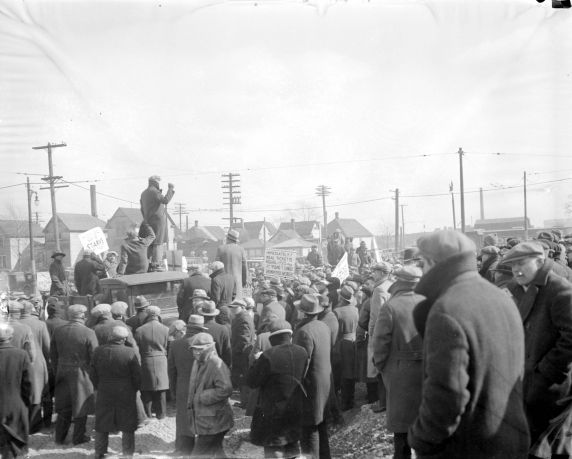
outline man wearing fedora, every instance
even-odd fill
[[[68,296],[69,290],[65,268],[64,267],[62,261],[66,254],[60,251],[55,251],[51,257],[53,260],[49,267],[49,272],[51,280],[50,296]]]
[[[519,243],[504,255],[503,263],[511,266],[514,278],[508,288],[516,302],[524,325],[525,352],[526,354],[524,380],[524,401],[529,424],[533,444],[549,425],[550,420],[559,415],[564,410],[564,405],[558,405],[558,401],[572,394],[572,284],[553,272],[542,247],[537,241]]]
[[[235,298],[242,298],[243,295],[242,288],[247,286],[250,281],[246,254],[244,248],[238,244],[239,240],[239,234],[237,230],[233,229],[229,229],[227,236],[227,244],[218,247],[215,260],[223,263],[225,272],[232,275],[235,283]]]
[[[195,442],[194,434],[191,430],[190,421],[188,417],[187,404],[191,371],[194,360],[193,353],[191,347],[193,340],[196,335],[207,330],[204,324],[204,319],[202,315],[191,314],[188,319],[185,336],[178,340],[172,342],[169,350],[168,359],[168,369],[170,389],[172,397],[175,401],[176,405],[176,409],[175,452],[182,455],[191,455]]]
[[[212,335],[214,340],[217,353],[227,366],[230,368],[232,361],[232,354],[230,342],[230,331],[227,326],[217,323],[215,319],[220,313],[213,301],[203,301],[198,310],[198,314],[204,317],[204,327],[207,329],[206,332]]]
[[[318,315],[323,309],[320,305],[317,296],[310,294],[304,294],[296,304],[304,317],[299,323],[293,335],[292,343],[304,348],[308,355],[309,361],[308,368],[304,380],[304,386],[308,395],[308,403],[305,403],[302,413],[302,429],[301,446],[303,454],[316,459],[320,458],[329,459],[330,453],[327,425],[324,415],[330,391],[331,375],[330,349],[331,345],[330,331],[327,325],[318,319]]]
[[[211,287],[211,280],[200,272],[200,266],[197,264],[190,264],[188,268],[189,277],[183,281],[183,283],[177,295],[177,300],[176,300],[179,312],[179,319],[187,322],[189,315],[193,313],[192,299],[194,293],[197,289],[206,293],[210,293]]]
[[[145,321],[147,316],[146,311],[147,307],[150,306],[150,303],[144,296],[140,295],[135,297],[134,304],[135,314],[124,321],[130,327],[133,334],[135,333],[138,327],[142,325]]]
[[[262,289],[259,293],[259,300],[263,305],[258,326],[258,333],[265,331],[272,320],[278,319],[282,320],[285,319],[286,311],[283,305],[279,302],[278,302],[276,289],[270,287]]]
[[[148,178],[148,187],[142,192],[140,200],[141,210],[144,222],[150,225],[156,237],[149,248],[148,256],[152,259],[155,265],[162,263],[163,257],[163,244],[168,241],[167,226],[167,214],[166,205],[170,202],[174,195],[174,185],[169,182],[167,194],[163,195],[160,186],[161,177],[154,175]]]

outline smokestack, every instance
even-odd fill
[[[97,210],[96,189],[96,185],[90,185],[90,192],[91,210],[91,214],[93,217],[97,217]]]

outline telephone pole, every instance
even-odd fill
[[[29,237],[30,257],[31,267],[31,271],[34,277],[34,290],[35,292],[35,287],[36,277],[35,279],[36,272],[36,268],[34,256],[34,239],[33,232],[32,209],[32,195],[36,193],[36,200],[38,199],[36,191],[31,190],[29,176],[26,177],[27,181],[26,186],[27,186],[28,210],[28,217]]]
[[[454,230],[456,231],[457,227],[456,226],[456,217],[455,204],[453,188],[453,182],[451,181],[449,186],[449,190],[451,194],[452,205],[453,225]]]
[[[404,207],[408,206],[405,204],[400,204],[401,210],[402,231],[402,249],[405,249],[405,232],[404,213]]]
[[[528,240],[528,227],[527,206],[527,176],[526,171],[523,172],[524,186],[524,237],[525,241]]]
[[[399,235],[400,231],[399,224],[399,189],[396,189],[395,192],[395,245],[394,250],[396,254],[398,253],[399,249]]]
[[[186,215],[190,213],[189,212],[185,207],[187,206],[183,203],[175,203],[176,209],[174,213],[179,215],[179,230],[182,234],[182,215]]]
[[[461,210],[461,231],[465,234],[465,214],[464,191],[464,187],[463,164],[463,155],[464,153],[461,146],[458,151],[459,156],[460,168],[460,188]]]
[[[326,202],[325,197],[331,194],[331,188],[325,185],[321,185],[316,188],[316,195],[322,197],[323,215],[323,222],[324,220],[323,229],[323,238],[327,240],[327,217]]]
[[[47,150],[48,154],[49,176],[41,178],[45,181],[49,183],[49,187],[51,196],[52,218],[54,229],[56,251],[61,251],[58,220],[57,214],[55,194],[55,188],[67,187],[67,185],[54,186],[55,182],[63,178],[60,176],[54,176],[53,173],[52,152],[52,148],[66,147],[67,146],[64,142],[57,144],[53,144],[49,143],[43,146],[31,147],[36,150]],[[48,188],[40,188],[44,190]]]
[[[239,181],[240,174],[234,173],[229,173],[227,174],[222,174],[223,181],[221,179],[223,192],[223,204],[229,206],[229,217],[222,218],[229,221],[229,228],[232,228],[234,223],[240,219],[234,217],[234,205],[241,205],[241,194]]]

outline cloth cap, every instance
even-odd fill
[[[161,309],[157,306],[152,305],[147,307],[147,312],[148,316],[158,317],[161,313]]]
[[[230,229],[227,234],[227,239],[228,241],[237,242],[239,241],[239,232],[233,229]]]
[[[203,299],[207,300],[210,299],[207,294],[205,290],[201,289],[196,289],[193,291],[193,295],[191,296],[191,300],[196,299]]]
[[[494,246],[486,246],[481,249],[481,254],[485,254],[494,255],[499,254],[500,250],[498,247]]]
[[[149,177],[148,181],[151,182],[155,182],[159,183],[161,181],[161,177],[157,175],[153,175]]]
[[[540,232],[537,237],[538,240],[546,240],[552,242],[554,242],[554,234],[553,234],[549,232],[543,231],[544,232]]]
[[[510,249],[511,248],[522,242],[520,239],[516,238],[508,238],[507,241],[507,245]]]
[[[215,262],[211,263],[210,268],[213,271],[217,271],[223,269],[224,269],[224,263],[220,261],[213,261]]]
[[[220,314],[220,310],[217,309],[215,303],[212,301],[204,301],[198,309],[198,313],[202,315],[203,316],[216,316]]]
[[[65,257],[66,255],[66,254],[60,251],[55,251],[51,256],[51,258],[54,258],[58,256],[62,256]]]
[[[200,349],[204,349],[213,345],[214,345],[214,340],[212,336],[208,333],[201,332],[195,335],[191,343],[191,348]]]
[[[497,264],[496,267],[490,269],[490,271],[503,273],[506,274],[513,275],[511,265],[503,262]]]
[[[310,278],[303,276],[299,278],[299,281],[301,285],[305,285],[310,286],[311,284]]]
[[[236,308],[240,306],[244,307],[245,309],[246,305],[246,302],[242,299],[236,299],[230,303],[229,306],[231,308]]]
[[[313,315],[322,312],[324,308],[320,304],[317,297],[311,294],[304,294],[299,301],[294,302],[294,305],[302,312],[309,315]]]
[[[67,310],[67,314],[70,319],[74,318],[78,318],[84,315],[87,311],[87,307],[83,305],[79,304],[74,304],[69,306]]]
[[[173,335],[177,332],[181,332],[185,330],[186,326],[185,322],[182,320],[175,320],[169,327],[169,335]]]
[[[544,257],[544,251],[542,246],[539,242],[536,241],[532,242],[524,242],[520,243],[508,251],[505,255],[502,261],[503,264],[509,264],[526,258],[533,257]]]
[[[350,287],[353,291],[354,293],[358,291],[359,286],[358,285],[355,281],[351,281],[351,280],[345,282],[345,286],[346,286]]]
[[[269,279],[270,285],[273,286],[280,286],[282,285],[282,281],[281,283],[280,279],[276,278],[272,277],[274,278]]]
[[[120,339],[124,339],[128,337],[129,333],[128,329],[124,326],[118,325],[119,326],[114,326],[112,329],[112,338]]]
[[[198,328],[205,330],[207,330],[207,329],[204,325],[204,317],[201,315],[195,314],[191,314],[193,315],[190,315],[188,320],[187,325],[191,327]]]
[[[115,251],[109,251],[106,255],[106,257],[109,257],[111,255],[118,256],[118,253]]]
[[[13,335],[14,331],[12,326],[8,323],[4,322],[0,322],[0,342],[3,341],[7,341],[11,339]]]
[[[317,296],[320,306],[321,306],[325,308],[329,306],[330,301],[328,296],[326,295],[328,294],[320,294]]]
[[[425,258],[432,260],[437,263],[457,254],[464,252],[471,252],[476,253],[476,247],[473,241],[461,232],[451,230],[438,231],[418,239],[417,245],[419,249],[419,254]]]
[[[245,303],[245,308],[248,309],[254,309],[255,305],[253,298],[249,297],[248,297],[243,298],[243,299]]]
[[[143,309],[147,308],[150,304],[150,303],[144,296],[140,295],[135,298],[134,305],[135,309]]]
[[[418,257],[418,248],[416,247],[409,247],[404,249],[403,256],[403,261],[406,262],[412,261],[417,259]]]
[[[499,241],[497,236],[492,234],[489,234],[485,236],[483,241],[485,246],[493,245],[497,245]]]
[[[277,293],[275,289],[271,288],[265,288],[260,291],[261,296],[262,295],[267,295],[273,297],[277,296]]]
[[[200,265],[196,263],[192,263],[188,265],[187,270],[190,271],[194,270],[198,270],[200,269]]]
[[[352,300],[354,294],[354,290],[350,287],[346,285],[345,285],[341,288],[340,293],[340,295],[342,299],[348,302]]]
[[[269,331],[270,333],[269,337],[271,337],[279,334],[286,333],[292,334],[292,327],[290,323],[285,320],[275,319],[269,325]]]
[[[24,307],[20,302],[12,300],[11,300],[9,301],[8,302],[8,312],[11,313],[21,313],[24,308]]]
[[[95,318],[103,316],[104,317],[110,317],[112,313],[111,310],[111,305],[102,303],[103,304],[99,304],[92,308],[90,314]]]
[[[33,303],[27,300],[23,300],[19,302],[23,305],[22,313],[26,314],[30,314],[35,311],[35,307],[34,307]]]
[[[84,249],[83,253],[83,257],[86,258],[91,257],[94,253],[94,252],[90,250]]]
[[[562,231],[559,229],[552,229],[551,232],[554,236],[554,241],[557,242],[561,240],[563,235]]]
[[[117,301],[111,304],[111,313],[114,315],[125,315],[128,308],[128,306],[126,302],[121,301]]]
[[[422,271],[419,267],[411,265],[407,265],[402,267],[394,272],[395,277],[399,280],[407,282],[418,282],[422,275]]]
[[[382,261],[372,266],[372,271],[380,271],[385,274],[389,274],[392,270],[392,268],[390,264]]]

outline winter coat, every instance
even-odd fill
[[[232,361],[232,355],[230,339],[230,331],[227,326],[216,323],[214,319],[207,318],[203,326],[208,329],[205,331],[213,336],[214,341],[217,354],[223,360],[226,365],[230,368]]]
[[[32,403],[32,371],[31,364],[27,352],[16,348],[9,342],[0,342],[0,401],[0,429],[4,438],[0,441],[0,445],[7,444],[14,455],[23,454],[28,441],[29,425],[29,408]]]
[[[50,296],[65,296],[69,294],[69,289],[67,279],[66,272],[62,262],[54,259],[54,261],[50,264],[49,269],[50,278],[51,278]]]
[[[18,321],[13,321],[11,318],[9,322],[13,329],[13,334],[11,342],[12,345],[17,348],[26,351],[30,359],[31,364],[35,361],[38,350],[37,350],[33,333],[31,328],[27,325]]]
[[[117,269],[118,275],[144,273],[148,272],[149,265],[148,254],[148,247],[152,244],[156,237],[156,235],[151,226],[142,224],[139,232],[139,236],[133,239],[129,238],[125,239],[121,244],[120,251],[120,259]]]
[[[145,323],[137,328],[134,335],[136,341],[138,345],[141,358],[142,374],[141,391],[157,391],[168,390],[169,386],[167,362],[167,348],[169,328],[159,322],[157,317],[151,316],[146,319]]]
[[[572,269],[557,262],[552,259],[548,258],[545,262],[548,268],[555,272],[556,274],[572,283]]]
[[[168,372],[170,389],[176,404],[176,436],[192,436],[187,409],[187,400],[188,396],[191,371],[194,360],[193,353],[190,346],[194,336],[203,330],[196,328],[188,327],[185,336],[177,340],[172,341],[170,345],[168,357]]]
[[[423,368],[424,374],[421,404],[417,418],[409,430],[408,441],[419,457],[450,459],[484,459],[527,458],[530,440],[523,404],[522,381],[524,369],[524,334],[517,308],[507,295],[481,277],[476,270],[476,260],[473,252],[464,252],[450,257],[432,267],[420,280],[416,292],[428,298],[414,308],[414,319],[417,330],[423,338]]]
[[[189,316],[194,313],[191,298],[196,289],[201,289],[205,291],[207,295],[210,295],[211,285],[211,280],[200,273],[196,272],[183,281],[183,282],[176,299],[179,313],[179,319],[187,323]]]
[[[494,284],[494,271],[498,265],[500,261],[500,256],[496,255],[497,256],[491,256],[487,261],[482,264],[479,270],[479,274],[485,279]]]
[[[526,355],[524,381],[524,399],[533,441],[545,430],[550,419],[557,416],[563,411],[564,406],[555,404],[558,400],[572,394],[571,386],[572,372],[572,284],[552,272],[552,260],[547,260],[526,291],[514,281],[509,286],[509,290],[515,299],[524,324],[525,346]]]
[[[245,380],[249,367],[249,356],[254,344],[256,337],[253,317],[246,311],[242,310],[233,318],[231,326],[231,343],[232,361],[231,376],[234,387],[239,387],[245,384]]]
[[[105,267],[101,261],[91,258],[85,257],[77,263],[74,268],[74,279],[76,288],[80,296],[93,295],[98,294],[100,289],[99,284],[99,277],[98,273],[105,271]]]
[[[138,424],[136,399],[141,383],[141,366],[137,355],[134,349],[116,341],[112,341],[97,348],[94,353],[91,365],[91,376],[97,395],[95,409],[95,432],[112,432],[116,431],[129,432],[135,432]]]
[[[334,351],[339,354],[341,375],[343,379],[356,379],[356,363],[355,348],[356,334],[358,323],[358,309],[352,304],[348,304],[337,308],[333,311],[338,320],[339,329]]]
[[[65,324],[69,322],[56,315],[46,319],[45,323],[47,327],[50,338],[50,341],[53,335],[54,330],[60,326]]]
[[[230,430],[234,425],[232,409],[229,400],[233,390],[228,367],[224,363],[218,356],[213,347],[203,352],[199,359],[194,361],[191,373],[187,404],[189,410],[190,430],[195,435],[212,435]]]
[[[383,280],[375,284],[372,296],[370,300],[369,313],[369,318],[367,328],[369,338],[367,352],[367,378],[375,378],[379,373],[373,362],[374,344],[371,338],[373,335],[375,326],[378,318],[379,312],[390,296],[388,291],[391,285],[391,281],[387,280]]]
[[[217,248],[216,259],[217,261],[221,261],[224,265],[224,269],[226,273],[232,275],[235,283],[235,290],[236,298],[243,298],[242,288],[246,286],[250,280],[248,270],[246,253],[243,247],[235,243],[228,243]]]
[[[286,316],[286,311],[283,305],[277,301],[272,301],[265,305],[264,305],[262,309],[258,326],[258,332],[265,331],[269,325],[272,321],[277,319],[281,320],[285,320]]]
[[[65,412],[71,409],[72,418],[82,417],[93,413],[94,391],[92,382],[89,375],[89,371],[94,350],[98,345],[95,332],[80,322],[72,320],[54,330],[50,349],[52,364],[56,371],[55,382],[55,409],[57,413]]]
[[[170,187],[164,196],[156,183],[151,182],[146,190],[142,192],[140,200],[141,210],[144,222],[151,226],[156,237],[154,241],[154,245],[159,245],[168,241],[167,228],[167,215],[166,206],[171,200],[174,195],[174,189]]]
[[[304,379],[304,387],[308,395],[309,403],[304,404],[304,409],[302,413],[303,421],[303,425],[310,426],[316,426],[323,422],[324,411],[330,393],[331,373],[330,350],[331,344],[331,338],[330,331],[327,325],[319,320],[315,316],[303,319],[298,325],[293,335],[292,343],[300,346],[304,348],[308,354],[309,362],[308,370]]]
[[[231,303],[235,297],[237,292],[234,278],[231,274],[227,273],[222,269],[212,272],[211,275],[211,298],[215,303],[219,307],[223,305],[227,305]]]
[[[422,356],[423,348],[422,340],[414,325],[412,313],[416,305],[425,298],[413,292],[413,285],[397,281],[390,289],[391,297],[380,311],[373,335],[374,361],[376,368],[381,372],[387,393],[387,428],[392,432],[406,433],[416,418],[421,401],[421,394],[423,378]]]
[[[111,341],[114,327],[121,326],[128,330],[128,335],[125,342],[125,346],[133,348],[139,358],[140,357],[138,347],[130,328],[126,323],[121,320],[117,320],[105,317],[100,320],[94,329],[98,342],[99,346],[107,344]]]
[[[346,252],[341,242],[331,239],[327,245],[327,253],[328,263],[332,266],[336,266]]]
[[[34,345],[36,350],[32,364],[33,393],[32,400],[32,404],[36,405],[41,403],[42,395],[45,386],[48,382],[48,363],[50,359],[50,336],[45,322],[41,321],[35,316],[22,314],[19,322],[30,327],[34,340]]]
[[[335,313],[328,307],[318,314],[318,320],[324,322],[328,327],[330,331],[331,337],[331,346],[332,351],[338,339],[339,327],[338,319]]]
[[[285,334],[282,344],[275,345],[263,353],[256,361],[248,373],[247,380],[250,387],[260,389],[257,405],[253,416],[250,435],[251,442],[256,445],[277,447],[299,441],[301,436],[302,422],[301,414],[305,403],[308,403],[302,383],[308,362],[308,356],[304,348],[288,343],[289,336]]]
[[[308,262],[312,266],[317,268],[323,266],[323,262],[322,255],[317,251],[310,251],[306,257]]]
[[[358,327],[356,333],[356,379],[361,382],[366,382],[368,366],[368,348],[369,342],[368,329],[370,310],[370,305],[371,297],[367,297],[363,302],[359,310],[359,314]]]

